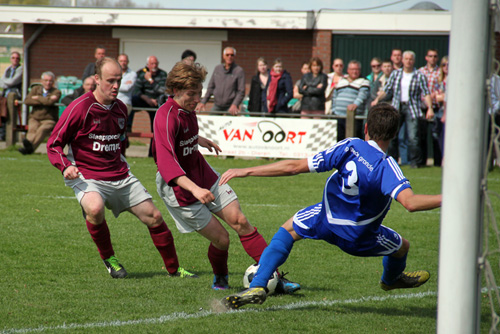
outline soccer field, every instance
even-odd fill
[[[132,171],[150,192],[173,233],[181,266],[199,275],[199,279],[193,280],[167,277],[162,261],[152,242],[146,227],[128,212],[116,219],[106,210],[107,219],[116,254],[129,273],[129,279],[115,280],[109,276],[87,231],[81,210],[70,188],[65,187],[60,172],[50,165],[46,155],[21,156],[18,152],[0,151],[0,333],[261,333],[275,331],[282,333],[431,333],[436,331],[438,255],[440,210],[408,214],[400,204],[394,202],[385,223],[411,242],[407,270],[426,269],[431,272],[431,280],[419,289],[384,291],[378,285],[382,269],[381,258],[358,258],[347,255],[325,242],[302,240],[295,245],[288,260],[280,269],[289,273],[288,278],[301,284],[303,288],[294,295],[272,296],[262,305],[249,305],[238,311],[222,312],[217,302],[226,295],[241,290],[243,273],[252,262],[243,249],[235,232],[231,230],[231,246],[229,252],[229,281],[231,289],[227,291],[214,291],[210,288],[213,277],[207,255],[208,241],[195,233],[180,235],[156,192],[155,179],[156,167],[152,159],[128,158]],[[257,178],[235,179],[229,183],[237,193],[244,213],[268,242],[283,222],[301,208],[321,200],[323,185],[329,173],[277,178]],[[439,194],[441,187],[441,169],[433,167],[415,170],[402,167],[417,193]],[[208,160],[219,173],[231,168],[269,163],[265,160],[220,159],[209,156]],[[487,295],[481,297],[481,333],[488,332],[491,319]],[[500,171],[497,167],[489,176],[489,189],[500,192]],[[498,258],[491,261],[499,278]],[[499,199],[494,199],[495,211],[500,212]]]

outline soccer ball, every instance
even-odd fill
[[[245,289],[249,288],[250,284],[254,277],[260,265],[256,264],[252,264],[252,265],[248,267],[243,277],[243,285]],[[267,285],[267,289],[270,291],[266,294],[270,295],[275,292],[276,287],[279,281],[279,277],[277,272],[275,270],[272,276],[269,280]]]

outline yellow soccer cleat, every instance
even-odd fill
[[[430,272],[423,270],[417,270],[419,271],[408,272],[404,272],[400,275],[395,283],[391,285],[387,285],[381,281],[380,285],[383,290],[387,291],[395,289],[415,288],[422,285],[428,281],[430,277]]]
[[[266,289],[262,287],[256,287],[254,288],[249,288],[239,293],[232,295],[227,296],[222,300],[222,304],[229,309],[237,309],[247,304],[262,304],[266,300],[267,294]]]

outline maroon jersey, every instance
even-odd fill
[[[48,158],[53,165],[61,171],[73,164],[77,167],[84,178],[97,180],[112,181],[121,180],[129,176],[129,167],[125,159],[121,154],[122,141],[125,137],[127,117],[127,108],[121,101],[117,100],[108,108],[97,101],[90,91],[74,101],[65,109],[48,140],[47,147]],[[67,144],[69,148],[68,155],[64,154],[63,149]]]
[[[199,131],[196,113],[181,109],[179,105],[172,98],[168,98],[167,102],[160,107],[156,113],[154,124],[153,156],[162,177],[169,186],[173,187],[176,198],[180,206],[186,206],[198,200],[188,191],[183,189],[171,181],[180,176],[186,176],[201,188],[210,189],[218,179],[218,176],[212,168],[206,161],[203,156],[198,150],[198,131]]]

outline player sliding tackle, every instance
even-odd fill
[[[153,156],[158,168],[156,180],[158,193],[162,199],[181,233],[196,232],[210,241],[208,249],[208,256],[214,275],[212,288],[216,290],[224,290],[229,288],[228,275],[228,251],[230,242],[229,233],[218,219],[223,220],[238,236],[244,249],[253,260],[258,262],[267,244],[263,237],[249,221],[243,213],[236,195],[229,185],[219,186],[219,175],[208,163],[198,149],[199,145],[217,153],[221,151],[220,147],[210,140],[200,137],[195,107],[199,103],[202,92],[202,85],[207,71],[198,63],[190,65],[179,62],[169,72],[166,83],[166,88],[169,98],[158,110],[155,117],[154,126]],[[281,293],[292,293],[300,289],[300,285],[287,279],[282,275],[277,289]]]
[[[221,185],[236,177],[259,176],[284,176],[310,172],[324,172],[337,169],[326,182],[322,201],[299,211],[291,218],[283,224],[263,253],[259,262],[260,266],[249,288],[239,293],[225,297],[222,302],[229,308],[236,309],[249,303],[260,304],[266,300],[265,286],[272,273],[285,262],[295,242],[304,238],[324,240],[338,247],[348,254],[361,257],[376,256],[383,256],[383,272],[380,283],[382,290],[417,287],[427,282],[430,276],[429,272],[424,270],[405,272],[407,254],[410,246],[409,242],[391,229],[381,224],[389,209],[393,197],[410,212],[433,209],[441,206],[442,195],[422,195],[414,194],[409,183],[394,159],[386,154],[390,141],[397,133],[399,122],[399,114],[390,104],[379,104],[370,109],[364,131],[365,141],[355,138],[345,139],[334,146],[307,159],[280,161],[269,165],[229,170],[223,174],[220,180]]]

